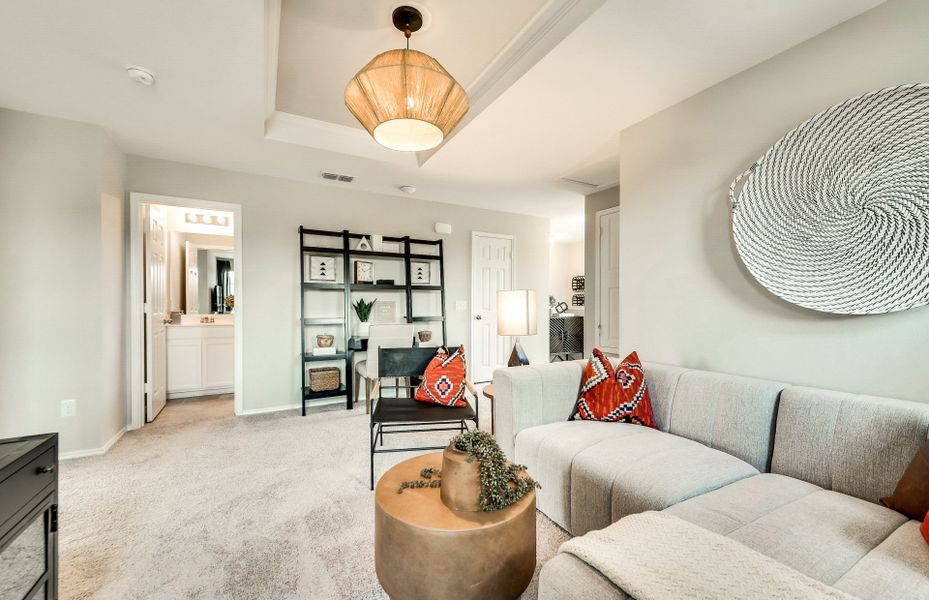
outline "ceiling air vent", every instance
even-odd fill
[[[573,179],[565,177],[562,177],[561,180],[569,183],[583,186],[591,188],[597,188],[601,186],[595,183]]]
[[[344,182],[346,183],[350,183],[354,180],[354,176],[347,175],[328,172],[322,172],[321,175],[322,178],[327,180]]]

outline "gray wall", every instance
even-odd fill
[[[642,359],[787,381],[794,383],[929,402],[929,306],[881,316],[840,317],[813,312],[785,303],[758,285],[742,266],[730,242],[727,188],[731,180],[791,128],[823,109],[863,92],[897,84],[929,81],[929,3],[924,0],[893,0],[785,52],[621,132],[621,281],[620,331],[622,352],[637,349]]]
[[[100,448],[125,426],[124,300],[125,296],[123,157],[100,127],[0,109],[0,308],[0,437],[59,431],[62,452]],[[69,418],[59,416],[62,399],[77,399],[77,415]]]
[[[455,300],[470,301],[470,247],[472,230],[515,235],[515,287],[538,289],[539,315],[547,315],[549,242],[549,223],[546,219],[357,191],[348,186],[320,185],[131,156],[128,160],[128,187],[130,191],[242,204],[243,265],[236,265],[244,286],[244,302],[240,317],[245,337],[244,376],[244,409],[249,410],[296,404],[299,400],[300,371],[299,272],[296,231],[299,225],[335,230],[348,229],[361,232],[445,240],[449,342],[470,344],[470,311],[455,311]],[[532,362],[548,362],[547,320],[541,318],[538,335],[521,339]],[[436,221],[453,224],[454,234],[441,237],[432,230]]]
[[[619,205],[620,196],[619,187],[612,187],[587,196],[585,200],[585,327],[584,340],[585,354],[589,355],[595,346],[595,334],[597,315],[596,308],[597,300],[595,292],[596,272],[597,237],[596,222],[596,212],[602,210],[614,207]]]

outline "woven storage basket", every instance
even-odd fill
[[[316,392],[329,391],[338,389],[341,385],[340,370],[334,367],[323,367],[321,368],[312,368],[308,370],[309,387],[311,391]]]
[[[768,290],[787,301],[813,310],[842,314],[872,314],[904,310],[929,303],[929,84],[911,84],[871,92],[845,101],[813,117],[786,134],[730,186],[733,240],[740,257],[753,276]]]

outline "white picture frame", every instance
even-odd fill
[[[312,282],[316,281],[323,282],[335,282],[337,273],[336,258],[333,256],[320,256],[304,255],[305,265],[305,270],[307,281]]]
[[[414,285],[429,285],[431,282],[431,266],[429,262],[421,261],[411,261],[411,283]]]

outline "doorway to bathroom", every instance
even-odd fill
[[[135,193],[130,195],[130,345],[130,428],[135,429],[155,421],[167,405],[202,401],[228,403],[229,413],[241,414],[241,387],[242,341],[241,329],[242,301],[241,211],[239,205]]]

